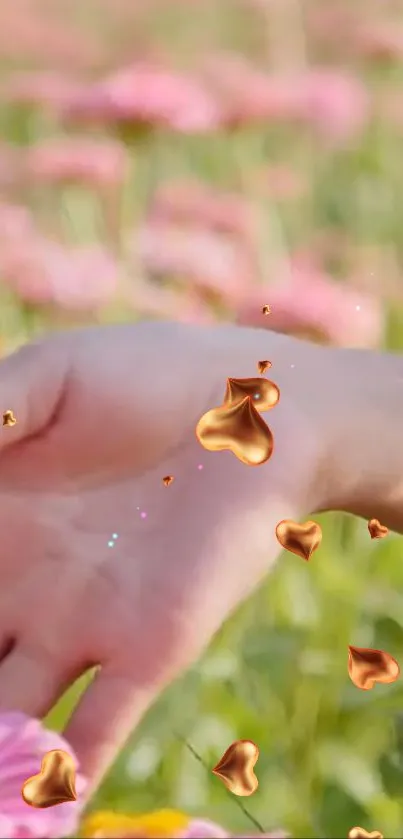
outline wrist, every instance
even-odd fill
[[[332,361],[326,386],[327,392],[326,404],[328,433],[326,470],[321,495],[320,510],[341,510],[367,519],[376,518],[389,528],[403,532],[403,448],[401,444],[403,421],[403,357],[389,354],[354,350],[332,350]]]

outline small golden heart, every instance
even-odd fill
[[[226,450],[231,451],[239,460],[247,465],[256,466],[266,462],[270,457],[273,451],[274,442],[272,433],[253,405],[250,398],[246,396],[243,400],[227,407],[214,408],[202,416],[196,427],[196,437],[206,450],[216,452]]]
[[[250,796],[257,790],[259,783],[253,769],[259,757],[259,749],[256,744],[248,740],[238,740],[231,744],[212,771],[216,775],[221,779],[229,790],[234,794],[238,796]]]
[[[69,754],[61,750],[52,750],[45,754],[42,760],[40,772],[26,780],[22,788],[22,796],[25,802],[34,808],[46,808],[77,799],[75,787],[75,776],[76,772],[74,760]]]
[[[349,646],[348,661],[348,669],[349,675],[354,685],[363,690],[369,690],[373,688],[375,683],[380,683],[389,684],[395,682],[398,678],[400,674],[400,667],[396,660],[386,652],[379,650]]]
[[[368,529],[372,540],[373,539],[378,539],[383,538],[388,535],[388,528],[380,524],[380,522],[376,519],[371,519],[368,523]]]
[[[268,360],[260,360],[262,361],[258,361],[257,365],[258,369],[258,371],[262,376],[266,371],[266,370],[272,367],[272,363]]]
[[[348,839],[383,839],[383,834],[376,830],[371,832],[366,831],[364,828],[358,827],[354,827],[349,831],[348,835]]]
[[[163,477],[162,481],[164,485],[165,486],[167,487],[171,485],[174,480],[174,476],[170,475],[166,475],[168,476]]]
[[[281,546],[287,550],[303,558],[308,561],[315,550],[320,546],[322,538],[322,531],[320,525],[313,521],[308,521],[304,524],[300,524],[290,520],[283,520],[277,524],[276,531],[276,537]]]
[[[262,307],[261,311],[263,315],[267,315],[271,314],[271,309],[270,305],[266,304]]]
[[[3,426],[11,427],[15,425],[17,421],[14,415],[12,410],[8,410],[3,413]]]
[[[251,399],[253,406],[260,412],[268,411],[278,403],[280,396],[279,388],[274,383],[267,379],[257,378],[234,379],[228,378],[227,385],[223,405],[227,407],[236,404],[241,401],[247,396]]]

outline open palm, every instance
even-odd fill
[[[0,364],[0,388],[3,410],[13,409],[18,424],[0,429],[0,519],[2,536],[0,566],[0,706],[2,710],[18,709],[39,717],[46,713],[70,683],[93,664],[101,668],[73,716],[66,733],[93,785],[97,783],[133,727],[162,689],[197,658],[231,610],[255,588],[280,551],[273,532],[279,519],[297,517],[315,504],[315,470],[319,460],[317,423],[312,414],[310,384],[316,357],[314,347],[269,333],[222,326],[212,330],[169,324],[142,324],[137,326],[97,328],[66,333],[26,347]],[[256,376],[256,362],[264,357],[273,361],[273,379],[281,388],[281,401],[265,418],[275,438],[275,453],[267,463],[254,469],[243,465],[230,452],[206,453],[195,437],[195,425],[203,413],[222,402],[227,377]],[[171,474],[176,479],[166,488],[161,478]]]

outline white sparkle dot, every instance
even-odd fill
[[[355,307],[357,311],[360,311],[361,307],[362,306],[358,305]]]

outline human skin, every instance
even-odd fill
[[[0,363],[1,410],[13,410],[18,424],[0,429],[0,710],[17,710],[43,717],[71,682],[92,665],[100,665],[99,672],[81,700],[65,732],[77,755],[92,792],[138,721],[168,683],[194,663],[228,615],[255,589],[281,552],[274,533],[277,522],[285,518],[300,520],[309,512],[334,508],[374,518],[401,532],[403,528],[403,453],[400,447],[400,422],[403,415],[403,365],[398,357],[319,347],[269,332],[228,326],[212,328],[159,323],[71,331],[28,346]],[[207,453],[196,439],[195,426],[204,412],[222,403],[227,378],[257,376],[257,361],[268,358],[273,366],[266,374],[281,388],[280,403],[264,416],[275,437],[272,459],[257,468],[244,465],[229,452]],[[168,488],[161,481],[168,473],[176,478]],[[119,534],[113,547],[108,546],[113,533]]]

